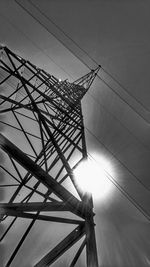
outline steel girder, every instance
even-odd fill
[[[14,53],[6,47],[0,47],[1,56],[0,63],[0,84],[2,91],[0,96],[1,102],[0,113],[5,115],[0,124],[6,126],[2,134],[0,134],[0,147],[4,153],[4,161],[1,165],[1,170],[4,176],[4,180],[0,185],[0,189],[4,191],[5,195],[4,202],[0,204],[0,218],[5,227],[0,239],[3,242],[12,231],[14,226],[18,227],[20,223],[20,217],[30,222],[27,227],[20,232],[20,239],[12,248],[5,263],[5,267],[12,266],[19,254],[19,252],[37,221],[43,221],[60,223],[74,225],[78,225],[62,241],[49,251],[36,263],[34,261],[33,265],[39,267],[49,266],[81,239],[83,239],[69,266],[75,266],[85,246],[87,255],[86,264],[89,267],[98,267],[97,253],[94,226],[92,197],[86,193],[81,191],[74,176],[74,170],[83,159],[87,158],[83,119],[81,105],[81,100],[91,85],[100,67],[94,70],[72,83],[66,81],[59,81],[58,79],[24,59]],[[71,185],[72,189],[66,185],[68,180]],[[70,214],[68,219],[66,213]]]

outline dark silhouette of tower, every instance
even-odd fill
[[[62,240],[55,246],[38,260],[36,258],[33,266],[38,267],[44,267],[49,266],[81,239],[80,245],[72,257],[72,261],[69,266],[75,266],[78,259],[84,248],[86,249],[86,265],[89,267],[98,267],[97,253],[94,228],[92,195],[82,191],[77,184],[74,174],[74,170],[87,156],[83,119],[81,105],[81,100],[91,85],[100,67],[72,83],[66,81],[61,81],[43,70],[38,68],[33,64],[14,53],[6,47],[1,47],[0,79],[1,93],[0,97],[1,101],[1,124],[6,126],[4,133],[0,135],[0,148],[4,151],[3,155],[4,159],[1,168],[4,175],[4,180],[1,184],[1,189],[4,188],[4,203],[0,203],[0,211],[1,221],[5,227],[0,239],[5,240],[13,230],[15,225],[18,227],[21,218],[29,222],[25,228],[23,227],[20,238],[16,240],[16,245],[9,249],[9,254],[4,266],[11,266],[18,255],[34,224],[38,221],[46,221],[74,225],[74,229]],[[71,185],[74,189],[74,194],[67,186],[67,181],[71,182]]]

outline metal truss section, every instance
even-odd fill
[[[82,111],[81,104],[81,100],[90,87],[100,67],[84,76],[72,83],[66,81],[61,81],[55,77],[14,53],[6,47],[0,47],[0,86],[1,90],[0,99],[0,111],[1,115],[0,120],[1,125],[6,127],[0,135],[0,146],[3,156],[3,161],[0,167],[4,178],[0,184],[0,188],[4,193],[4,199],[0,206],[0,218],[4,230],[1,235],[0,240],[8,242],[9,237],[13,235],[15,229],[20,228],[21,221],[24,220],[25,224],[17,234],[18,237],[10,248],[8,244],[8,251],[4,267],[15,266],[16,259],[20,257],[20,253],[37,223],[49,222],[49,228],[52,222],[56,224],[72,225],[72,231],[51,249],[43,252],[39,260],[34,257],[32,266],[42,267],[51,266],[59,257],[65,253],[81,239],[83,240],[68,266],[75,266],[84,248],[86,248],[86,255],[85,266],[92,267],[98,267],[96,244],[94,226],[92,197],[81,190],[76,182],[74,171],[78,164],[87,157]]]

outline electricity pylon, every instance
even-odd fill
[[[9,249],[9,254],[4,266],[12,266],[31,230],[37,221],[43,221],[75,225],[75,228],[58,244],[39,259],[35,259],[33,267],[42,267],[51,266],[62,255],[81,239],[79,247],[68,266],[72,267],[76,265],[78,259],[84,248],[86,252],[86,267],[98,267],[97,251],[94,226],[92,196],[82,191],[76,181],[74,174],[74,170],[87,156],[83,119],[81,105],[81,100],[91,85],[100,67],[100,66],[86,75],[72,83],[68,82],[67,80],[61,81],[14,53],[6,47],[1,47],[0,80],[0,85],[2,89],[0,97],[1,101],[0,113],[5,115],[1,122],[6,127],[0,135],[0,147],[3,151],[3,163],[1,166],[4,177],[4,181],[1,182],[0,186],[4,191],[4,202],[0,204],[0,216],[4,231],[0,237],[1,241],[5,240],[13,230],[14,225],[18,226],[22,217],[30,223],[22,231],[19,241]],[[67,181],[71,181],[71,185],[75,190],[73,193],[67,186]],[[57,212],[58,216],[51,216],[52,212]],[[65,214],[73,214],[69,218]]]

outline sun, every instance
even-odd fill
[[[103,199],[108,197],[108,196],[111,192],[113,187],[111,182],[108,177],[108,174],[104,168],[103,164],[99,164],[99,163],[93,160],[89,159],[82,161],[75,170],[74,173],[76,181],[79,186],[83,192],[87,192],[92,194],[93,198],[95,201],[99,201]]]

